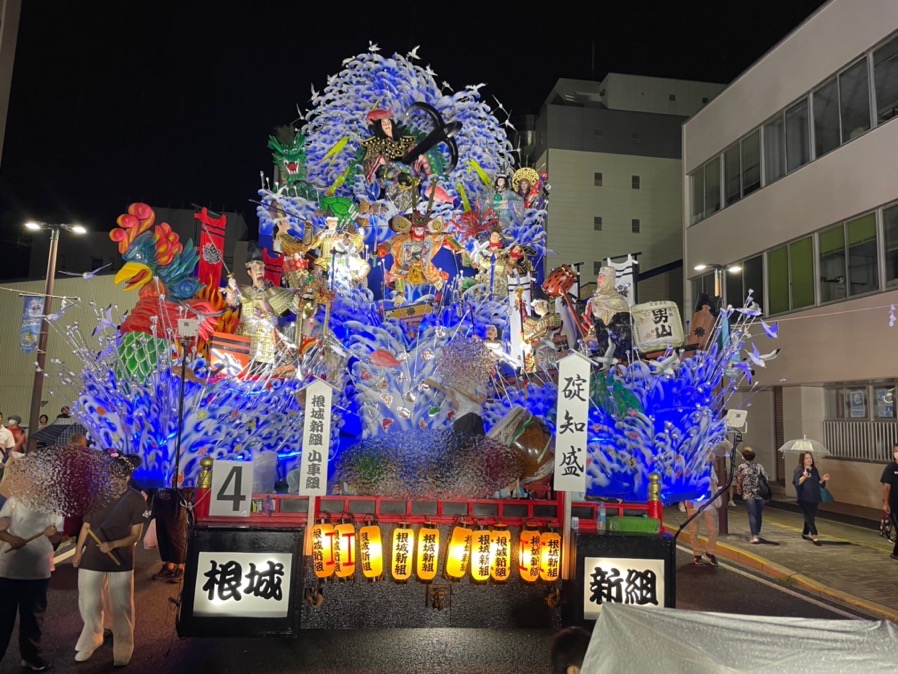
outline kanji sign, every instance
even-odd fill
[[[194,591],[194,615],[210,617],[280,618],[288,615],[293,554],[269,553],[211,552],[201,551],[198,556],[197,579]]]
[[[317,380],[305,389],[306,394],[299,494],[307,496],[323,496],[327,494],[328,471],[328,459],[330,443],[332,403],[332,388],[322,380]]]
[[[581,492],[586,490],[585,472],[587,455],[587,434],[586,429],[589,410],[590,388],[590,362],[575,352],[558,362],[558,395],[556,429],[554,487],[555,491],[570,491]]]
[[[665,588],[664,559],[604,558],[587,557],[584,561],[584,618],[594,620],[598,618],[604,605],[610,603],[660,607],[664,607]]]

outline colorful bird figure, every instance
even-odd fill
[[[135,203],[129,206],[128,212],[117,219],[119,227],[110,232],[110,238],[119,243],[119,251],[126,262],[113,279],[116,284],[126,283],[125,291],[138,290],[141,297],[120,326],[121,336],[119,345],[120,367],[117,375],[145,380],[157,367],[159,355],[167,353],[171,342],[175,340],[177,320],[184,315],[184,305],[197,315],[202,315],[199,328],[199,338],[204,340],[209,338],[216,325],[215,309],[208,301],[193,298],[203,285],[192,273],[200,256],[190,240],[185,247],[166,222],[154,227],[155,213],[147,204]]]

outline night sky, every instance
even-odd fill
[[[381,54],[406,53],[419,44],[420,65],[431,64],[438,82],[447,81],[455,89],[483,82],[482,97],[491,103],[494,95],[513,115],[537,112],[558,78],[599,79],[612,72],[729,83],[824,3],[820,0],[756,0],[748,2],[600,0],[584,11],[578,2],[543,2],[538,12],[525,11],[525,4],[477,2],[364,4],[274,0],[232,3],[183,0],[76,2],[69,0],[24,0],[22,10],[0,177],[0,240],[3,244],[0,278],[21,276],[20,267],[5,262],[22,257],[21,224],[30,217],[52,222],[80,222],[95,230],[108,230],[132,201],[176,207],[199,203],[217,210],[242,211],[252,228],[260,171],[272,173],[267,138],[276,126],[291,123],[308,104],[312,85],[320,92],[345,59],[368,49],[370,40],[381,47]]]

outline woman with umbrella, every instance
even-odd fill
[[[803,514],[805,522],[802,534],[803,539],[812,541],[815,545],[819,545],[818,534],[815,524],[816,513],[821,499],[821,489],[825,487],[830,478],[828,473],[821,476],[815,465],[812,451],[799,453],[798,465],[794,472],[792,482],[796,489],[798,504]]]

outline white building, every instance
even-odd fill
[[[681,124],[724,89],[725,85],[610,73],[601,82],[560,79],[545,102],[537,119],[534,157],[537,170],[547,170],[552,187],[548,221],[548,247],[557,254],[546,259],[547,271],[563,264],[584,263],[581,269],[583,286],[593,282],[599,267],[605,259],[639,252],[639,271],[643,276],[638,289],[640,301],[660,299],[682,300],[682,201]]]
[[[752,398],[746,443],[754,447],[761,462],[785,481],[788,494],[797,455],[786,456],[785,466],[775,450],[786,440],[805,436],[822,441],[834,457],[820,463],[832,476],[832,491],[841,503],[880,508],[879,476],[898,436],[894,399],[898,365],[898,327],[890,328],[889,306],[898,300],[898,123],[891,123],[898,110],[898,3],[893,0],[830,0],[683,126],[686,304],[690,307],[698,292],[713,288],[713,274],[693,271],[696,265],[741,266],[739,274],[726,274],[726,298],[734,305],[751,289],[768,316],[779,324],[781,356],[755,375],[765,389]]]

